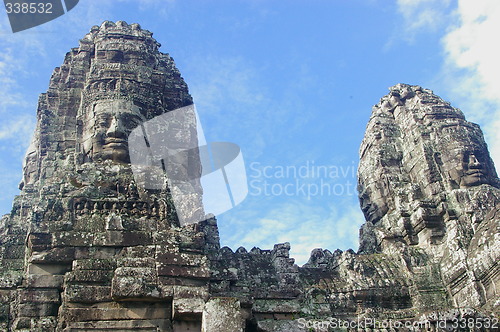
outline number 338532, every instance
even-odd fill
[[[27,13],[34,14],[36,13],[41,14],[52,14],[52,3],[22,3],[14,2],[12,3],[6,3],[5,6],[8,14],[29,14]]]

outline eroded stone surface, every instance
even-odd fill
[[[207,215],[198,223],[181,226],[167,181],[162,177],[153,189],[138,184],[130,165],[131,152],[127,140],[132,131],[157,116],[193,104],[187,88],[171,57],[158,51],[159,44],[137,24],[104,22],[100,27],[95,26],[66,57],[62,66],[54,71],[47,93],[40,95],[37,128],[25,160],[21,194],[14,200],[12,212],[0,219],[0,329],[10,331],[270,331],[327,331],[329,324],[350,322],[351,331],[378,329],[376,322],[392,321],[427,325],[431,330],[458,319],[486,320],[498,316],[499,261],[499,182],[479,127],[466,121],[462,113],[424,88],[398,84],[374,107],[361,148],[359,175],[360,202],[366,219],[360,234],[360,252],[314,249],[308,263],[299,268],[289,256],[290,243],[277,244],[271,250],[220,248],[216,219]],[[160,129],[167,135],[178,135],[188,144],[197,138],[189,117]],[[201,217],[196,195],[189,202],[194,217]],[[200,182],[191,181],[189,190],[196,194]],[[353,328],[358,321],[373,323]]]

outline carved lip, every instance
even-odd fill
[[[471,176],[484,177],[486,176],[486,174],[483,169],[473,169],[475,170],[470,170],[467,172],[466,173],[467,176]]]
[[[106,138],[105,143],[103,146],[105,148],[126,148],[128,147],[128,143],[127,140],[119,138]]]
[[[466,173],[467,175],[478,176],[484,176],[487,174],[483,171],[485,170],[479,169],[476,169],[469,171]]]

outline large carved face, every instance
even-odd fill
[[[128,136],[132,130],[145,121],[144,116],[140,113],[140,108],[131,101],[125,100],[104,100],[95,102],[87,111],[84,118],[82,137],[84,152],[92,160],[112,160],[119,163],[130,163],[130,158],[128,148]]]
[[[390,194],[389,191],[388,184],[385,177],[381,175],[380,181],[371,183],[366,186],[360,184],[358,185],[359,197],[361,208],[366,220],[371,222],[375,224],[377,222],[389,211],[389,204],[388,199]]]
[[[19,185],[19,188],[22,189],[26,185],[34,183],[36,179],[37,167],[37,158],[38,154],[35,148],[31,144],[24,159],[23,168],[23,179]]]
[[[448,173],[450,180],[461,188],[465,188],[485,184],[492,184],[493,180],[496,176],[486,145],[479,135],[473,128],[469,128],[465,126],[456,126],[449,129],[453,131],[452,140],[442,143],[441,154],[441,158],[445,169]]]
[[[463,154],[462,162],[464,173],[461,178],[461,182],[460,185],[464,187],[474,186],[487,183],[489,182],[488,177],[487,171],[484,166],[486,162],[485,157],[481,151],[477,150],[475,151],[468,151]]]
[[[447,151],[448,155],[444,161],[449,163],[448,168],[450,168],[449,173],[451,180],[462,188],[470,187],[490,183],[491,175],[487,166],[488,161],[488,157],[482,149],[471,147],[467,150],[466,146],[458,149]],[[451,167],[455,164],[455,168]]]

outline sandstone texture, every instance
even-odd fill
[[[204,213],[201,201],[199,155],[174,154],[169,161],[175,163],[179,178],[188,179],[181,189],[185,195],[183,211],[191,211],[189,216],[202,222],[182,224],[173,198],[177,193],[160,173],[144,171],[139,179],[130,164],[137,151],[130,151],[127,139],[133,130],[160,116],[193,105],[188,88],[170,56],[159,51],[159,43],[137,24],[105,22],[95,27],[66,56],[61,67],[55,69],[47,91],[39,97],[36,130],[26,156],[20,195],[14,199],[12,212],[0,219],[0,331],[201,331],[205,332],[298,331],[426,331],[476,330],[489,331],[498,330],[500,280],[499,265],[500,183],[479,126],[465,120],[463,113],[424,88],[398,83],[373,109],[361,147],[358,186],[361,207],[367,222],[361,227],[359,252],[315,249],[306,265],[299,268],[289,256],[289,243],[276,244],[271,250],[220,247],[216,218]],[[156,131],[188,145],[197,141],[196,124],[191,116],[183,117]],[[165,172],[172,164],[162,166]]]

